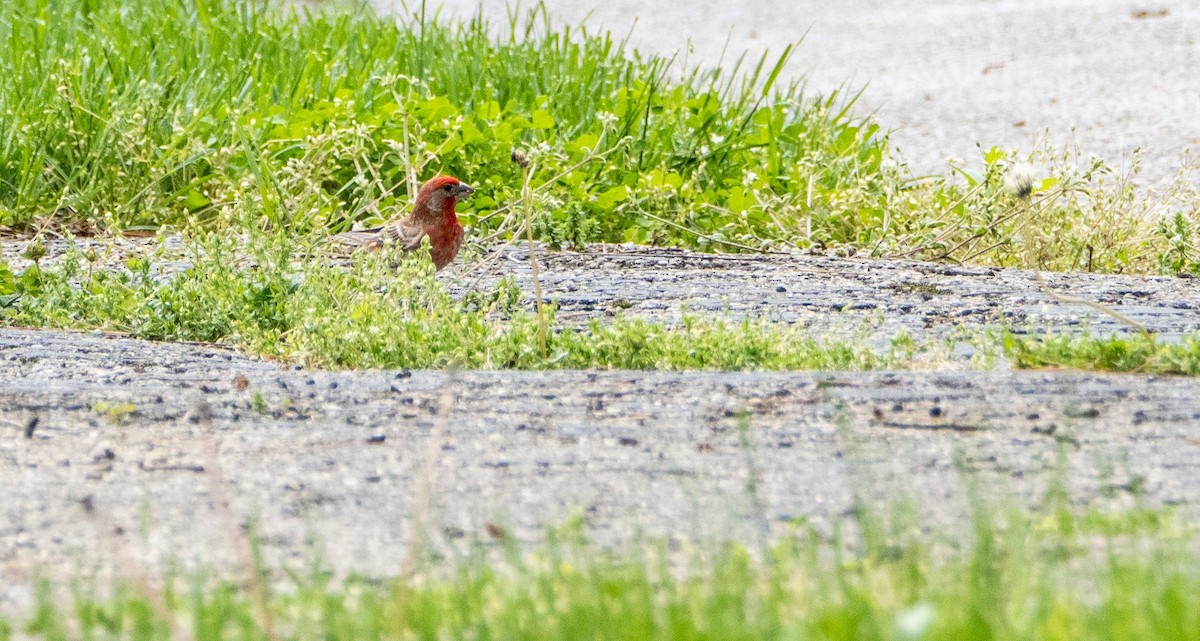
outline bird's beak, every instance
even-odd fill
[[[474,191],[474,189],[465,183],[459,183],[454,189],[454,196],[456,201],[460,201],[471,195]]]

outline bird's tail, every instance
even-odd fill
[[[344,245],[354,247],[379,248],[382,244],[381,228],[352,231],[340,233],[334,236],[335,240]]]

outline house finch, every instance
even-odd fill
[[[412,212],[403,218],[389,222],[378,228],[339,234],[338,238],[346,243],[376,249],[387,243],[398,243],[405,252],[419,249],[423,237],[428,237],[430,242],[430,253],[437,270],[441,270],[456,257],[464,238],[464,231],[456,215],[455,208],[457,202],[464,199],[474,191],[470,186],[453,177],[447,176],[437,176],[424,184],[419,192]]]

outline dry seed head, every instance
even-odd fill
[[[36,263],[47,254],[47,249],[39,237],[27,245],[22,254],[23,257],[35,263]]]
[[[1024,199],[1029,197],[1033,191],[1036,178],[1036,171],[1034,167],[1027,163],[1016,163],[1008,168],[1004,180],[1005,187],[1010,193],[1018,198]]]
[[[525,153],[518,149],[514,149],[511,154],[511,160],[521,168],[523,169],[528,167],[529,162]]]

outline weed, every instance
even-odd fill
[[[1028,336],[1002,331],[997,335],[1003,349],[1015,366],[1030,368],[1051,367],[1159,374],[1200,375],[1200,336],[1188,335],[1171,342],[1157,339],[1153,334],[1137,333],[1126,336],[1113,335],[1106,338],[1094,337],[1088,334],[1075,335],[1063,334]]]
[[[1195,213],[1200,200],[1192,180],[1196,169],[1193,158],[1187,158],[1179,176],[1159,193],[1141,193],[1132,186],[1140,167],[1135,154],[1128,170],[1119,174],[1100,158],[1081,158],[1078,151],[1054,149],[1042,142],[1025,160],[996,147],[983,152],[984,170],[979,172],[955,168],[964,185],[943,181],[934,187],[930,210],[896,225],[899,241],[891,246],[901,250],[898,255],[943,261],[965,262],[1056,271],[1123,272],[1143,273],[1166,270],[1173,274],[1184,270],[1199,220]],[[1168,236],[1164,214],[1174,207],[1191,210],[1174,214]],[[1043,168],[1036,178],[1030,162]],[[1146,222],[1164,219],[1158,228]],[[885,243],[880,252],[892,254]]]
[[[118,423],[122,422],[130,415],[136,411],[136,406],[128,402],[115,402],[99,401],[93,404],[92,409],[94,413],[103,415],[112,422]]]
[[[251,407],[256,413],[265,414],[270,412],[270,406],[266,400],[265,396],[259,390],[253,393],[251,401]]]
[[[885,178],[886,139],[877,125],[851,117],[840,97],[810,98],[778,77],[791,52],[727,69],[685,69],[681,80],[668,80],[671,59],[633,54],[611,36],[551,27],[541,6],[513,20],[507,36],[496,40],[483,20],[450,26],[418,14],[382,19],[363,6],[329,13],[272,9],[266,2],[136,0],[118,5],[71,0],[50,7],[35,0],[13,0],[0,11],[0,73],[10,80],[0,90],[6,135],[0,138],[0,224],[27,224],[50,215],[69,226],[125,229],[210,218],[225,207],[245,212],[248,224],[283,226],[298,232],[315,228],[343,228],[356,219],[393,216],[407,204],[407,168],[423,175],[441,171],[468,177],[479,192],[465,218],[471,224],[520,196],[521,180],[508,161],[513,147],[530,148],[548,179],[537,185],[542,233],[554,240],[701,243],[688,229],[753,245],[790,235],[788,213],[765,210],[775,197],[809,188],[810,205],[840,219],[863,207],[882,211],[897,177]]]

